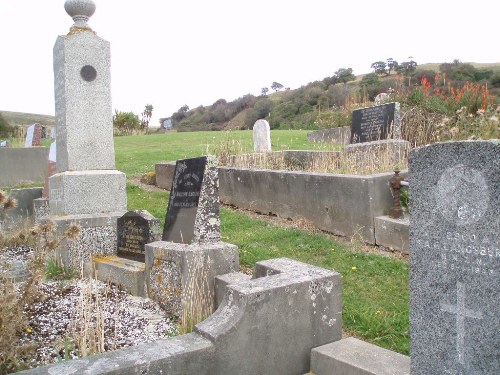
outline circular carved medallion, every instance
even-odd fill
[[[86,65],[82,67],[80,73],[81,77],[86,81],[89,82],[93,81],[97,77],[97,73],[94,67],[93,67],[89,65]]]
[[[465,226],[477,222],[484,214],[488,208],[489,198],[488,187],[485,179],[481,172],[475,169],[466,167],[462,164],[457,166],[447,169],[441,176],[437,184],[436,195],[436,202],[441,213],[449,222],[453,222],[459,226]]]

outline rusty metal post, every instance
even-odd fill
[[[389,210],[389,217],[397,219],[403,217],[403,211],[401,207],[400,201],[401,187],[401,182],[404,178],[399,174],[401,170],[395,170],[394,173],[395,173],[391,178],[389,182],[393,199],[393,206]]]

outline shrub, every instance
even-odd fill
[[[317,117],[316,121],[316,125],[320,128],[333,128],[346,126],[350,126],[352,118],[352,111],[347,109],[343,109],[345,110],[340,110],[324,112],[320,113]]]
[[[12,136],[14,130],[13,129],[9,124],[3,117],[1,113],[0,114],[0,137],[2,138],[6,138],[10,136]]]
[[[115,114],[113,117],[113,126],[117,130],[117,135],[130,135],[139,130],[141,126],[141,123],[138,116],[132,112],[122,112],[115,110]]]

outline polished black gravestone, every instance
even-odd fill
[[[220,241],[220,234],[219,200],[218,191],[218,171],[214,158],[204,156],[190,159],[178,160],[176,164],[162,240],[185,244]]]
[[[399,120],[399,103],[389,103],[387,104],[354,110],[352,114],[351,135],[351,144],[369,142],[387,139],[389,136],[399,132],[400,121]],[[393,137],[398,139],[398,136]]]
[[[411,214],[409,246],[410,260],[410,301],[411,375],[443,374],[452,375],[473,375],[500,374],[500,157],[500,143],[496,141],[464,141],[441,143],[411,150],[409,162],[410,210]]]
[[[145,262],[145,244],[159,240],[160,234],[160,223],[158,219],[151,215],[148,211],[142,210],[137,210],[128,212],[121,217],[117,219],[117,255],[121,257]]]

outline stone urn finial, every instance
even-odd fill
[[[87,22],[94,13],[96,8],[94,1],[90,0],[66,0],[64,6],[67,13],[71,16],[75,23],[71,28],[92,29],[88,26]]]

